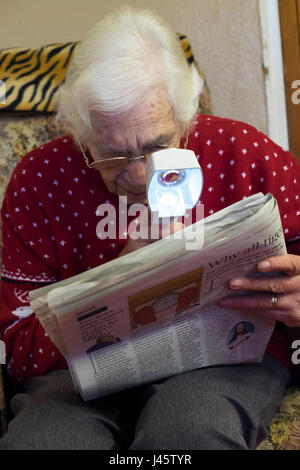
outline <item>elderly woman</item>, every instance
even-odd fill
[[[198,96],[203,84],[194,67],[187,65],[175,35],[163,21],[152,12],[122,8],[104,18],[88,35],[75,56],[59,98],[58,119],[70,125],[71,133],[32,151],[18,164],[9,183],[2,209],[3,227],[3,264],[0,324],[7,350],[8,370],[15,381],[19,382],[20,390],[11,400],[12,418],[7,432],[0,441],[0,449],[252,449],[265,435],[266,428],[279,406],[286,386],[290,381],[290,350],[285,338],[283,325],[296,326],[300,324],[300,246],[298,242],[300,227],[299,169],[294,157],[249,125],[232,120],[196,114]],[[76,394],[64,359],[47,336],[30,307],[27,294],[30,290],[71,276],[111,260],[148,242],[130,239],[102,240],[96,234],[98,205],[108,201],[117,208],[119,195],[126,196],[129,205],[136,202],[146,203],[145,172],[147,155],[160,149],[184,146],[188,134],[188,148],[194,150],[203,169],[205,186],[201,199],[206,216],[258,191],[273,193],[278,201],[288,248],[290,254],[266,260],[257,267],[262,272],[282,271],[281,277],[231,280],[230,286],[233,290],[250,289],[261,293],[232,300],[224,299],[222,306],[251,310],[279,321],[268,347],[262,363],[200,369],[86,403]]]

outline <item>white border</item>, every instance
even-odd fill
[[[262,37],[263,57],[263,64],[268,73],[265,74],[265,85],[267,106],[268,124],[268,134],[271,139],[286,150],[289,150],[288,123],[287,118],[285,92],[283,62],[281,40],[281,35],[279,13],[278,0],[259,0],[259,8]]]

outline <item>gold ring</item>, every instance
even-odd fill
[[[278,296],[274,295],[273,295],[271,299],[271,303],[272,307],[275,306],[278,300]]]

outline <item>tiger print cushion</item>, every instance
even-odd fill
[[[30,111],[34,112],[39,111],[48,112],[53,111],[55,103],[55,98],[59,85],[63,82],[68,67],[72,59],[75,50],[79,42],[59,44],[44,46],[37,48],[31,48],[5,49],[0,51],[0,78],[5,84],[6,91],[5,102],[0,104],[0,110],[19,111]]]
[[[52,112],[55,108],[57,91],[60,84],[64,81],[67,70],[71,62],[75,52],[80,42],[72,42],[55,44],[44,46],[37,48],[17,48],[0,50],[0,111]],[[187,60],[190,64],[194,63],[203,79],[205,80],[204,74],[196,62],[193,55],[190,43],[187,37],[181,34],[177,34],[179,40]],[[211,114],[211,105],[205,82],[204,89],[199,99],[199,112]]]

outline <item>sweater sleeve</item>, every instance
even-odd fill
[[[55,369],[66,367],[65,360],[51,341],[33,312],[29,300],[29,291],[59,280],[59,265],[54,238],[41,202],[38,198],[30,179],[30,167],[33,151],[23,158],[14,171],[6,191],[1,210],[2,226],[2,269],[0,303],[0,331],[6,347],[6,362],[9,373],[17,382],[23,382],[31,377],[41,375]]]
[[[239,173],[237,176],[241,181],[246,195],[254,194],[256,192],[261,191],[265,194],[271,192],[277,201],[281,218],[284,235],[289,253],[300,255],[300,193],[299,189],[300,177],[300,168],[295,158],[292,153],[283,149],[273,141],[250,125],[244,125],[239,123],[240,146],[239,148],[240,158],[236,160],[242,163],[246,160],[248,163],[246,170],[241,164]]]
[[[249,124],[236,121],[209,117],[201,122],[201,126],[199,130],[193,137],[197,146],[197,141],[201,143],[199,154],[199,162],[203,164],[205,186],[203,191],[205,200],[206,216],[240,200],[259,192],[273,194],[278,203],[285,238],[289,253],[300,254],[300,168],[295,158],[290,152],[283,149],[265,135]]]

